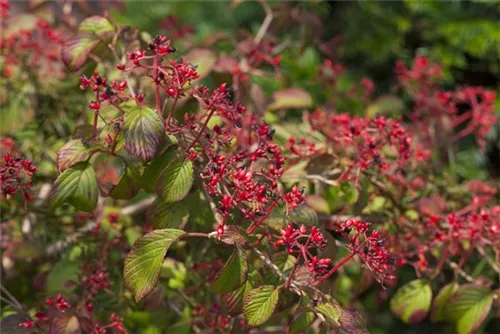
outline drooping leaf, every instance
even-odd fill
[[[82,140],[77,139],[68,141],[57,153],[56,165],[59,171],[62,172],[76,163],[87,159],[90,155],[97,148],[89,148],[85,146]]]
[[[312,106],[313,102],[312,98],[308,92],[300,88],[288,88],[277,91],[273,93],[273,102],[267,107],[271,110],[284,109],[292,108],[297,109],[309,108]]]
[[[138,194],[141,188],[139,184],[140,175],[137,169],[132,165],[128,164],[119,180],[118,184],[114,187],[110,193],[110,197],[117,199],[128,199],[132,198]]]
[[[235,290],[230,293],[226,298],[226,304],[229,314],[236,316],[241,314],[242,310],[243,302],[251,290],[252,286],[250,282],[246,281],[242,286]]]
[[[49,200],[50,206],[53,208],[60,206],[65,202],[68,202],[80,210],[85,211],[91,211],[97,206],[98,188],[95,172],[92,165],[87,162],[80,162],[65,170],[65,171],[57,178],[51,192]]]
[[[238,246],[222,269],[218,272],[214,281],[211,286],[212,291],[222,293],[227,293],[232,291],[236,289],[242,285],[247,279],[248,271],[248,267],[246,253],[241,249]]]
[[[336,302],[332,301],[328,301],[323,303],[322,303],[315,307],[314,308],[316,311],[322,314],[330,325],[335,327],[339,327],[340,325],[339,320],[341,315],[341,311],[342,311],[340,307]]]
[[[457,332],[460,334],[467,334],[472,333],[480,327],[488,315],[492,307],[494,297],[494,293],[489,288],[482,286],[472,284],[468,284],[460,287],[450,299],[446,309],[446,316],[456,324]]]
[[[145,106],[139,106],[125,105],[126,112],[124,118],[124,122],[125,148],[132,154],[138,158],[146,160],[151,160],[155,155],[158,145],[163,137],[164,135],[164,128],[163,121],[154,110]]]
[[[258,326],[266,322],[272,315],[275,309],[279,299],[279,290],[270,285],[265,285],[258,288],[251,290],[244,300],[243,307],[243,314],[248,324],[252,326]]]
[[[148,221],[153,227],[158,229],[165,228],[178,228],[182,222],[189,214],[189,209],[188,205],[185,201],[181,201],[170,203],[164,202],[161,198],[157,198],[151,207],[148,212]]]
[[[166,253],[171,244],[185,234],[185,231],[174,229],[163,229],[161,230],[156,230],[145,235],[135,242],[131,251],[126,258],[124,268],[124,275],[126,286],[133,291],[136,301],[140,300],[150,292],[157,285],[161,265],[164,259]]]
[[[91,51],[101,42],[105,42],[113,36],[114,29],[109,20],[103,17],[97,16],[93,16],[86,19],[82,22],[76,35],[64,42],[61,53],[63,62],[72,70],[77,70],[82,67]]]
[[[74,315],[60,313],[55,317],[54,317],[50,323],[49,334],[81,334],[82,331],[78,317]]]
[[[410,282],[397,290],[397,291],[390,301],[390,307],[393,313],[406,323],[410,324],[414,324],[418,323],[424,319],[429,311],[432,300],[432,291],[428,281],[419,279]]]
[[[188,193],[191,188],[193,181],[193,166],[191,161],[182,157],[172,162],[162,173],[159,177],[156,190],[158,195],[166,202],[175,202],[183,199]]]
[[[145,168],[143,173],[141,177],[141,181],[143,189],[151,193],[155,191],[156,184],[158,179],[160,175],[167,166],[175,159],[176,155],[176,150],[175,146],[171,146],[164,152],[156,158]]]
[[[441,289],[435,298],[432,304],[431,309],[431,320],[434,322],[446,320],[446,314],[445,312],[448,305],[449,301],[453,294],[457,291],[459,287],[458,283],[454,281],[454,282],[448,284]]]

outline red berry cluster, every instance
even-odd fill
[[[323,235],[316,226],[312,226],[309,231],[303,223],[297,230],[291,224],[281,230],[281,236],[274,242],[275,246],[284,246],[289,254],[294,254],[297,258],[297,263],[302,259],[314,276],[316,278],[327,273],[331,269],[332,265],[331,259],[325,258],[319,259],[311,253],[311,250],[320,250],[326,247],[326,241]]]
[[[38,19],[32,29],[23,29],[2,34],[0,41],[0,50],[5,57],[4,61],[3,74],[6,77],[11,77],[17,69],[29,64],[30,70],[36,69],[40,75],[48,75],[52,78],[63,74],[60,59],[60,50],[63,40],[61,34],[54,30],[46,20]],[[14,17],[9,18],[9,11],[10,5],[9,1],[3,0],[0,3],[0,16],[2,19],[2,29],[7,30],[9,23],[13,22]]]
[[[491,248],[496,255],[500,254],[500,206],[495,206],[491,208],[484,208],[481,200],[475,196],[470,205],[459,211],[445,215],[430,215],[419,224],[405,224],[401,226],[404,232],[390,237],[391,248],[404,257],[401,263],[413,266],[418,273],[430,275],[441,269],[444,259],[451,257],[463,257],[461,263],[472,254],[474,249],[481,249]],[[440,250],[439,256],[436,256],[436,250]]]
[[[0,18],[4,19],[3,20],[8,18],[9,17],[10,7],[10,1],[8,0],[0,0]]]
[[[407,67],[401,60],[396,63],[395,70],[397,76],[400,84],[406,87],[417,90],[424,88],[429,89],[442,80],[442,72],[441,68],[438,64],[432,63],[425,57],[421,56],[416,56],[412,68]]]
[[[4,153],[4,163],[0,164],[0,187],[4,198],[7,198],[8,195],[12,195],[19,191],[21,191],[26,201],[31,200],[30,190],[31,192],[33,174],[37,171],[37,167],[33,166],[31,161],[24,158],[11,156],[9,153]]]
[[[163,29],[167,31],[172,37],[178,40],[185,38],[195,33],[194,27],[184,24],[182,24],[176,16],[172,15],[168,15],[166,18],[159,22],[159,26]]]
[[[414,103],[414,107],[411,115],[413,123],[421,137],[432,144],[434,131],[449,133],[458,128],[458,132],[449,136],[452,143],[468,135],[474,135],[479,145],[484,147],[485,143],[484,138],[495,123],[497,119],[494,114],[495,92],[479,87],[468,87],[458,88],[453,91],[441,91],[436,88],[441,80],[441,70],[439,65],[430,62],[427,58],[416,56],[413,67],[409,68],[401,62],[396,63],[396,71],[400,85],[410,93]]]
[[[227,137],[223,127],[219,126],[214,127],[214,137],[208,135],[204,137],[208,142],[207,146],[202,146],[202,152],[207,161],[201,175],[209,194],[219,199],[217,210],[221,217],[217,231],[220,238],[223,234],[226,221],[233,215],[232,210],[237,209],[251,224],[247,232],[251,234],[264,222],[282,197],[277,190],[278,180],[283,172],[283,164],[285,159],[281,154],[281,150],[277,145],[270,142],[273,137],[273,132],[270,127],[262,123],[257,128],[255,132],[256,144],[250,149],[242,149],[236,152],[228,151],[220,151],[219,144],[227,143]],[[296,203],[297,197],[291,196],[290,203]]]
[[[94,324],[94,326],[93,330],[90,334],[100,334],[107,333],[108,328],[109,329],[113,329],[117,332],[121,334],[123,334],[127,333],[127,332],[123,325],[123,319],[117,316],[116,314],[112,313],[110,316],[108,324],[103,326],[104,325],[99,325],[98,323]]]
[[[119,94],[123,92],[127,86],[127,82],[123,81],[119,82],[115,81],[108,83],[108,81],[105,77],[101,76],[97,70],[95,70],[93,75],[89,78],[82,76],[80,80],[81,85],[80,86],[81,90],[86,90],[89,88],[94,92],[95,96],[95,100],[90,102],[89,107],[93,111],[97,112],[101,109],[101,105],[104,101],[108,101],[112,105],[117,105],[127,99],[119,96]]]
[[[205,333],[213,333],[226,332],[228,328],[230,317],[223,314],[221,306],[215,302],[212,302],[210,306],[200,305],[201,304],[196,305],[192,313],[192,316],[190,321],[194,324],[201,324],[207,332]]]
[[[377,281],[382,284],[386,281],[395,279],[393,272],[396,259],[388,250],[385,239],[381,237],[381,233],[377,230],[372,231],[369,229],[371,224],[365,221],[361,221],[355,218],[352,218],[345,221],[337,221],[331,224],[331,228],[337,232],[341,233],[350,243],[346,246],[351,253],[344,259],[349,259],[356,255],[361,259],[366,266],[372,273]]]
[[[358,181],[360,173],[371,167],[384,175],[399,175],[407,165],[410,158],[414,154],[411,147],[412,137],[409,133],[398,121],[381,117],[371,119],[343,114],[332,114],[320,109],[318,109],[308,115],[308,119],[313,129],[322,132],[333,145],[329,147],[333,155],[347,160],[347,165],[344,171],[339,177],[337,181],[350,180]]]
[[[60,293],[55,299],[49,298],[46,300],[46,304],[49,309],[55,309],[59,312],[65,313],[63,312],[72,306],[67,302],[66,302]],[[40,310],[35,313],[35,319],[31,319],[26,321],[19,324],[19,327],[30,328],[34,326],[38,326],[42,323],[49,321],[48,315],[47,317],[48,312]]]

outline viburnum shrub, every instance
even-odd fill
[[[2,40],[5,64],[16,63],[19,51],[32,48],[25,61],[33,61],[37,49],[50,66],[66,66],[68,76],[80,77],[74,87],[87,101],[72,138],[60,144],[53,159],[59,175],[45,187],[34,187],[37,167],[14,150],[13,139],[2,138],[1,188],[4,200],[11,201],[21,194],[27,206],[16,214],[27,217],[26,230],[48,215],[60,221],[65,237],[50,244],[32,262],[43,271],[35,276],[33,286],[43,286],[29,311],[2,285],[2,294],[17,313],[15,329],[55,333],[118,333],[150,331],[213,333],[268,332],[293,333],[312,332],[367,333],[362,294],[373,290],[381,304],[397,288],[388,306],[405,324],[418,324],[430,314],[430,322],[447,321],[460,333],[471,333],[481,327],[497,305],[500,249],[500,206],[495,205],[496,186],[479,180],[467,182],[440,173],[438,165],[446,163],[442,148],[455,152],[461,139],[472,135],[484,147],[486,135],[497,120],[494,114],[495,93],[482,87],[460,87],[450,92],[441,87],[441,67],[418,55],[410,66],[398,61],[395,68],[396,89],[406,100],[376,96],[376,84],[367,77],[344,89],[337,86],[347,69],[335,59],[327,59],[315,69],[315,81],[335,93],[335,99],[315,102],[309,92],[300,88],[284,88],[273,92],[273,102],[267,105],[265,92],[253,81],[260,76],[284,76],[281,52],[288,49],[267,32],[274,11],[263,2],[267,17],[256,35],[240,37],[231,55],[192,45],[190,38],[197,28],[182,24],[174,15],[162,20],[156,36],[116,22],[110,15],[86,17],[64,40],[47,22],[37,21],[34,31]],[[287,109],[306,109],[299,123],[287,123],[267,114],[269,109],[281,116]],[[23,237],[4,228],[15,240],[1,238],[9,256]],[[357,116],[342,107],[357,102],[370,112]],[[62,45],[60,56],[48,54],[42,43],[46,37],[49,45]],[[406,114],[394,115],[393,111],[410,106]],[[2,0],[2,18],[10,5]],[[49,265],[55,256],[62,258],[55,266]],[[41,192],[34,201],[32,187]]]

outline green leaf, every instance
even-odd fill
[[[251,290],[248,295],[244,300],[243,307],[243,314],[248,324],[252,326],[258,326],[266,322],[272,315],[275,309],[279,299],[279,290],[270,285],[265,285],[258,288]]]
[[[399,289],[392,298],[390,302],[390,307],[393,313],[406,323],[411,324],[416,324],[423,320],[426,316],[430,308],[432,300],[432,291],[428,281],[418,279],[410,282]]]
[[[114,28],[108,19],[98,16],[93,16],[84,20],[80,25],[79,30],[76,35],[64,42],[61,52],[63,62],[72,70],[75,71],[82,67],[91,51],[100,43],[105,42],[111,38],[114,32]]]
[[[485,320],[491,310],[494,297],[494,293],[489,288],[482,286],[472,284],[468,284],[460,287],[450,299],[446,311],[447,316],[456,324],[458,333],[461,334],[472,333],[478,329]]]
[[[448,284],[441,289],[435,298],[432,304],[431,311],[431,320],[434,322],[446,320],[446,310],[449,300],[452,296],[459,288],[459,284],[455,281]]]
[[[126,258],[124,268],[124,275],[126,286],[134,292],[136,302],[140,300],[150,292],[157,284],[161,266],[167,251],[171,244],[185,234],[185,231],[174,229],[164,229],[160,230],[156,230],[147,234],[135,242],[131,251]]]
[[[90,148],[85,146],[81,139],[75,139],[68,142],[57,152],[56,164],[59,171],[60,172],[66,171],[65,170],[78,162],[85,160],[89,157],[91,153],[97,150],[97,148]]]
[[[235,290],[230,293],[226,298],[226,304],[229,315],[236,316],[241,314],[244,299],[247,297],[252,288],[251,282],[247,281],[242,286]]]
[[[339,321],[341,314],[341,310],[340,306],[336,303],[332,301],[330,301],[318,305],[314,309],[320,313],[325,316],[325,317],[329,324],[335,327],[339,327],[340,325]]]
[[[124,119],[125,147],[130,153],[138,158],[146,160],[151,160],[155,155],[158,145],[164,137],[164,128],[163,121],[159,116],[156,111],[145,106],[141,106],[126,104],[122,105],[126,111]]]
[[[175,159],[176,155],[176,146],[171,146],[164,152],[160,156],[156,158],[145,168],[141,178],[141,182],[144,190],[151,193],[155,192],[155,187],[158,179],[160,175],[167,166]]]
[[[290,328],[290,333],[293,334],[298,333],[302,333],[306,332],[307,329],[309,329],[315,318],[315,314],[312,312],[303,312],[294,320],[293,321]]]
[[[189,216],[189,209],[188,204],[184,201],[169,203],[164,202],[161,198],[157,198],[151,207],[148,212],[148,220],[151,225],[156,229],[165,228],[178,228],[182,222],[185,217]]]
[[[354,204],[358,201],[359,196],[359,192],[358,190],[352,183],[348,182],[342,182],[340,186],[340,188],[343,193],[343,197],[346,203],[353,205]]]
[[[271,110],[284,109],[294,108],[299,109],[309,108],[312,106],[313,102],[312,98],[308,92],[300,88],[288,88],[277,91],[273,93],[273,102],[267,107]]]
[[[159,178],[156,190],[158,195],[166,202],[174,202],[182,200],[188,193],[191,188],[193,181],[193,167],[191,161],[182,157],[181,157],[170,164],[162,173]]]
[[[81,263],[63,260],[56,264],[49,272],[47,276],[46,285],[46,291],[48,294],[57,293],[65,293],[73,291],[75,288],[75,286],[66,286],[66,281],[73,281],[77,282],[79,278],[78,273],[79,275]]]
[[[66,170],[57,178],[51,192],[49,200],[50,206],[53,208],[60,206],[65,202],[68,202],[80,210],[85,211],[91,211],[97,206],[98,188],[96,176],[92,165],[87,162],[79,162]]]
[[[138,194],[141,188],[138,182],[140,178],[140,175],[138,171],[133,165],[127,164],[125,170],[122,175],[118,183],[112,190],[110,193],[110,197],[117,199],[128,199],[132,198]]]
[[[244,284],[247,279],[248,271],[248,267],[246,253],[241,249],[238,246],[222,269],[218,272],[214,281],[211,286],[212,291],[222,293],[227,293],[232,291]]]

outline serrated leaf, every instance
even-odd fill
[[[390,301],[390,307],[393,313],[406,323],[410,324],[414,324],[418,323],[424,319],[429,311],[432,300],[432,291],[428,281],[418,279],[410,282],[397,290],[397,291]]]
[[[447,316],[456,324],[457,332],[460,334],[465,334],[472,333],[480,327],[488,315],[491,309],[494,297],[494,293],[489,288],[482,286],[471,284],[460,286],[459,288],[449,301],[446,311]]]
[[[175,159],[176,155],[176,146],[171,146],[164,152],[156,158],[145,168],[143,173],[141,177],[141,181],[143,189],[151,193],[155,191],[156,184],[158,179],[160,175],[167,166]]]
[[[431,309],[431,320],[434,322],[446,320],[446,315],[445,311],[448,304],[449,300],[452,296],[459,288],[459,284],[455,281],[448,284],[441,289],[435,298],[432,304]]]
[[[84,145],[81,139],[78,139],[68,141],[57,153],[56,164],[59,172],[62,172],[73,165],[88,158],[92,152],[98,149],[96,148],[90,148]]]
[[[57,178],[51,192],[49,200],[50,206],[53,208],[60,206],[65,202],[68,202],[80,210],[85,211],[92,211],[97,205],[98,190],[97,179],[93,167],[87,162],[79,162],[66,170]]]
[[[300,88],[288,88],[277,91],[273,93],[273,102],[267,107],[271,110],[284,109],[293,108],[300,109],[305,108],[309,108],[312,106],[313,102],[312,98],[308,92]]]
[[[166,202],[174,202],[182,200],[188,193],[191,188],[193,181],[193,167],[191,161],[182,157],[181,157],[170,164],[162,173],[159,178],[156,190],[158,195]]]
[[[182,222],[189,214],[189,209],[188,204],[183,201],[176,202],[170,203],[164,202],[161,198],[157,198],[151,207],[148,212],[148,222],[153,225],[153,227],[157,229],[168,228],[178,228]]]
[[[110,193],[110,197],[117,199],[130,199],[137,195],[141,188],[138,182],[140,178],[140,175],[137,169],[132,165],[126,165],[126,167],[116,186],[112,190]]]
[[[239,315],[242,311],[243,301],[248,295],[252,288],[251,283],[247,280],[242,286],[235,290],[230,293],[226,298],[226,304],[229,315],[235,316]]]
[[[185,231],[174,229],[163,229],[161,230],[156,230],[145,235],[135,242],[132,249],[126,258],[124,268],[124,275],[126,286],[133,291],[136,301],[140,300],[150,292],[157,284],[161,266],[168,249],[172,244],[175,241],[185,234]]]
[[[251,290],[248,295],[244,300],[243,307],[243,314],[248,324],[252,326],[258,326],[266,322],[272,315],[275,309],[279,299],[279,290],[270,285],[265,285],[258,288]]]
[[[126,111],[124,118],[123,128],[125,135],[125,147],[130,153],[138,158],[146,160],[151,160],[154,156],[158,146],[164,135],[164,128],[163,121],[154,110],[145,106],[134,106],[128,105],[125,107]]]
[[[215,279],[211,286],[211,290],[215,292],[223,293],[227,293],[232,291],[236,289],[242,285],[247,279],[248,273],[248,269],[247,258],[246,254],[243,250],[238,247],[233,253],[224,266],[217,274]]]
[[[290,327],[290,332],[291,334],[302,333],[306,332],[306,330],[310,327],[313,322],[315,318],[315,314],[312,312],[303,312],[294,320],[293,321]]]
[[[322,303],[315,307],[313,308],[320,313],[325,317],[329,324],[335,327],[339,327],[340,325],[339,321],[341,314],[341,310],[340,306],[336,303],[332,301],[327,301],[329,302]]]
[[[78,317],[74,315],[69,315],[61,313],[54,317],[50,323],[49,334],[81,334],[82,331]]]
[[[64,42],[61,52],[63,62],[72,70],[77,70],[82,67],[91,51],[102,41],[105,41],[110,38],[114,32],[114,28],[111,24],[108,19],[98,16],[93,16],[84,20],[80,25],[79,30],[76,35]]]

